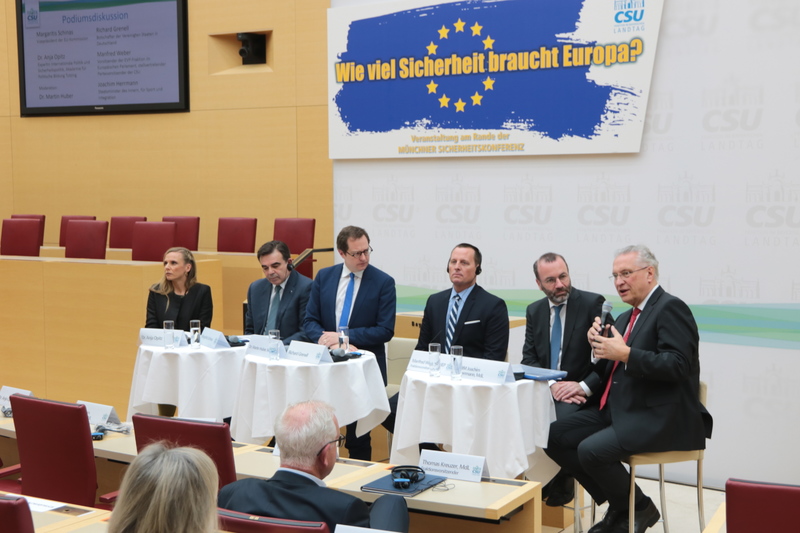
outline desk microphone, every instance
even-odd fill
[[[605,326],[608,316],[613,308],[613,304],[606,300],[602,305],[602,309],[600,318],[601,328]],[[602,336],[610,336],[610,328],[607,330],[603,331]]]

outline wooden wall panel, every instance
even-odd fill
[[[327,9],[331,3],[327,0],[303,0],[298,2],[297,9],[297,106],[325,106],[327,102],[327,70],[328,66],[327,55]],[[327,123],[326,116],[323,123]]]
[[[16,55],[11,56],[12,48],[15,55],[16,53],[16,45],[10,46],[16,38],[16,32],[11,30],[15,27],[8,21],[13,21],[15,13],[14,1],[10,2],[6,1],[0,8],[0,58],[9,58],[9,60],[0,64],[0,117],[6,117],[10,115],[10,70],[17,67]]]

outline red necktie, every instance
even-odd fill
[[[605,406],[607,402],[612,382],[613,375],[620,361],[615,361],[604,391],[600,401],[600,407],[601,411]],[[624,342],[627,343],[635,322],[641,311],[637,308],[634,308],[623,338]]]

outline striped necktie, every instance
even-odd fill
[[[461,298],[458,294],[454,298],[454,302],[448,317],[446,329],[445,353],[449,353],[454,334],[458,316],[459,305]]]

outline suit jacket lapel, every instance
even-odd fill
[[[350,317],[356,316],[367,296],[369,289],[371,278],[371,276],[369,272],[372,267],[369,264],[366,269],[363,271],[358,291],[353,302]]]
[[[296,284],[297,278],[293,270],[289,276],[284,289],[281,295],[281,299],[279,304],[278,315],[278,321],[275,323],[279,323],[286,311],[288,305],[291,300],[291,296],[294,290]]]
[[[576,317],[580,304],[580,293],[575,288],[567,301],[567,305],[565,321],[563,332],[563,339],[561,348],[562,360],[563,365],[563,356],[566,352],[567,348],[572,337],[576,321]]]
[[[630,335],[628,339],[628,346],[632,346],[633,343],[639,331],[641,331],[648,321],[654,316],[656,304],[663,293],[663,290],[660,286],[649,298],[645,307],[637,318]]]
[[[454,341],[458,337],[463,326],[470,314],[475,302],[480,287],[476,285],[472,290],[464,303],[459,315],[459,316],[453,336]],[[449,294],[445,302],[445,323],[444,328],[446,331],[447,323],[447,311],[449,307]]]

